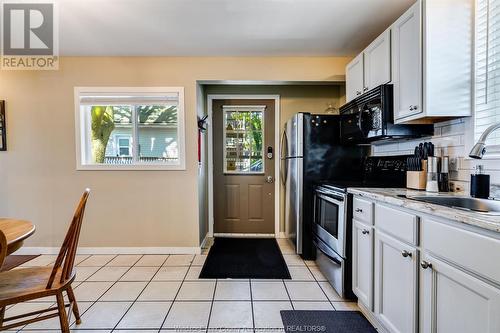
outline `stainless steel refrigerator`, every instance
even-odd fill
[[[281,167],[281,181],[285,188],[285,235],[295,245],[296,253],[307,259],[314,259],[315,249],[313,244],[312,221],[314,213],[313,208],[313,186],[318,183],[336,180],[353,180],[362,176],[360,160],[369,153],[369,148],[361,146],[345,146],[340,143],[340,115],[315,115],[308,113],[298,113],[287,121],[282,134],[280,151]]]

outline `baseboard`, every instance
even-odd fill
[[[237,238],[275,238],[275,234],[261,234],[241,233],[214,233],[214,237],[218,237]]]
[[[80,254],[148,254],[201,254],[201,247],[79,247],[77,253]],[[41,254],[58,254],[60,249],[57,247],[23,247],[14,253],[16,254],[24,255]]]
[[[206,248],[208,240],[209,239],[208,234],[204,237],[204,238],[200,245],[200,247],[201,249]]]

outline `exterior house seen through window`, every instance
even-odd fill
[[[184,169],[183,100],[183,93],[182,88],[122,88],[76,88],[79,136],[77,140],[80,144],[78,148],[78,165],[82,169]]]

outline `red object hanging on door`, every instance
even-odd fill
[[[201,163],[201,136],[202,132],[200,128],[198,131],[198,162]]]

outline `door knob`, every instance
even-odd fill
[[[272,176],[267,176],[266,178],[266,182],[269,183],[273,183],[274,181],[274,177]]]

